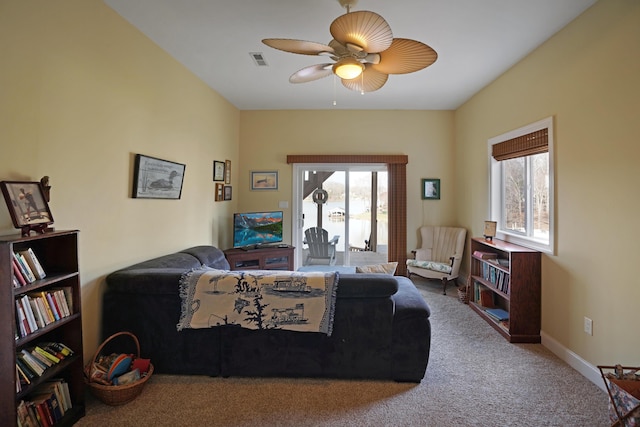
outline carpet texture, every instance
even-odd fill
[[[361,381],[273,378],[213,378],[198,376],[154,375],[136,400],[119,408],[103,404],[91,395],[87,396],[87,414],[75,426],[299,426],[608,426],[608,397],[604,392],[539,344],[510,344],[468,307],[457,300],[455,289],[450,289],[447,296],[442,295],[440,282],[415,279],[415,283],[431,307],[432,335],[431,354],[426,376],[419,385],[381,381]]]

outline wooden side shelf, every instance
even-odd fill
[[[540,336],[541,320],[541,253],[537,251],[497,239],[489,242],[483,238],[471,238],[471,270],[469,288],[470,295],[469,306],[511,343],[538,343],[542,340]],[[508,319],[500,320],[491,316],[487,310],[492,307],[506,311]]]
[[[85,404],[83,370],[83,351],[80,285],[78,266],[78,231],[56,231],[28,236],[0,236],[0,344],[4,348],[0,353],[0,402],[0,418],[3,426],[17,426],[17,406],[23,400],[29,402],[40,385],[52,379],[62,379],[68,384],[72,406],[54,426],[71,426],[85,415]],[[51,293],[56,289],[63,289],[69,293],[69,315],[46,325],[42,325],[32,331],[21,332],[16,322],[17,302],[34,294]],[[18,392],[18,380],[16,376],[16,353],[24,349],[29,350],[43,342],[60,342],[71,348],[74,354],[47,368],[42,375],[32,378],[29,384],[23,384]],[[32,249],[47,276],[26,285],[15,287],[12,263],[12,253]]]
[[[230,265],[230,270],[253,270],[257,269],[264,270],[288,270],[290,271],[294,269],[294,246],[283,247],[275,246],[268,246],[247,250],[238,248],[230,249],[224,251],[226,257]]]

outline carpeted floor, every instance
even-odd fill
[[[542,346],[538,344],[509,344],[467,306],[457,301],[455,289],[449,289],[449,296],[442,295],[440,283],[415,279],[415,283],[432,308],[432,342],[430,359],[426,376],[420,384],[411,384],[377,381],[358,381],[264,378],[211,378],[207,377],[155,375],[150,379],[140,397],[125,406],[109,407],[88,395],[87,414],[76,426],[304,426],[609,426],[606,394]]]

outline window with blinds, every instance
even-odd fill
[[[552,159],[553,137],[552,118],[548,118],[489,140],[489,154],[491,169],[490,205],[491,219],[498,222],[498,237],[550,253],[554,252],[553,204],[554,200],[553,193],[554,172]]]

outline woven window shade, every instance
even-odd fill
[[[537,154],[548,152],[548,129],[546,128],[524,135],[492,145],[492,155],[495,160],[500,161]]]

